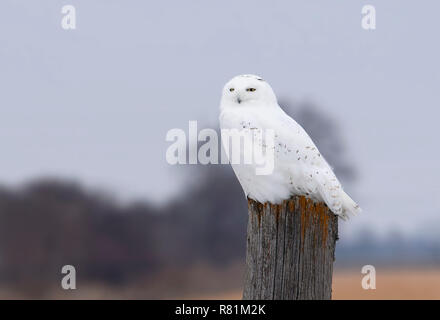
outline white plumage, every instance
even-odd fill
[[[311,139],[302,127],[279,107],[275,94],[269,84],[258,76],[250,75],[242,75],[233,78],[224,86],[221,102],[220,125],[222,130],[227,129],[236,129],[250,135],[267,130],[274,130],[274,168],[272,173],[267,175],[257,175],[255,169],[256,165],[248,164],[232,164],[233,169],[247,197],[260,202],[280,203],[294,195],[304,195],[316,201],[324,201],[333,212],[343,218],[347,218],[349,214],[355,214],[360,212],[360,208],[343,190],[341,185],[332,170]],[[248,148],[243,148],[239,150],[243,155],[254,151]],[[266,143],[260,140],[260,144]]]

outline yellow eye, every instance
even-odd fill
[[[230,88],[229,91],[232,92],[235,90],[234,88]]]
[[[251,92],[253,92],[257,90],[254,88],[247,88],[246,91]]]

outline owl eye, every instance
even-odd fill
[[[229,91],[232,92],[235,90],[234,88],[230,88]]]
[[[251,92],[253,92],[257,90],[254,88],[247,88],[246,91]]]

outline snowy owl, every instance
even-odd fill
[[[273,154],[274,166],[271,174],[263,175],[257,175],[252,165],[231,162],[234,171],[247,197],[262,203],[268,202],[278,204],[294,195],[303,195],[317,201],[324,201],[332,212],[344,219],[359,212],[360,208],[343,190],[341,185],[329,165],[321,154],[312,140],[302,127],[282,110],[270,85],[260,77],[253,75],[241,75],[233,78],[224,86],[220,106],[220,126],[222,130],[230,130],[247,131],[249,135],[266,130],[271,130],[275,133],[273,141]],[[239,153],[243,156],[252,151],[248,148],[242,148]],[[225,143],[222,137],[223,148],[230,148]]]

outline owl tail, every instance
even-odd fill
[[[362,212],[361,208],[360,207],[356,202],[352,200],[348,194],[343,191],[342,192],[341,196],[342,204],[342,212],[341,216],[346,219],[351,215],[355,216],[356,215]]]

